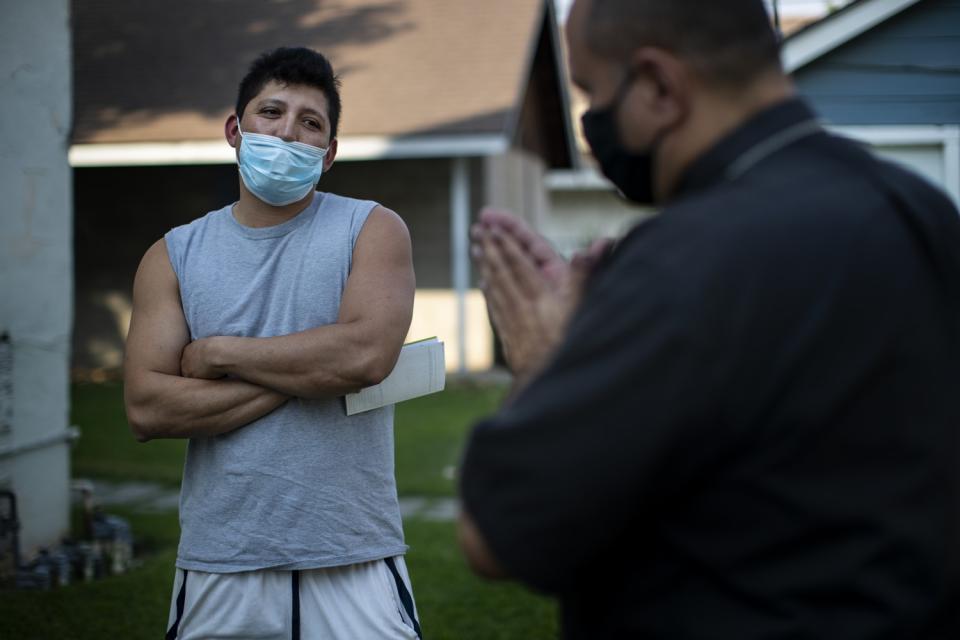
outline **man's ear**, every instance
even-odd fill
[[[338,147],[338,138],[333,138],[330,142],[327,148],[327,152],[324,158],[323,172],[325,173],[329,171],[335,160]]]
[[[229,145],[234,148],[237,148],[239,144],[239,118],[234,114],[230,114],[226,120],[224,126],[224,132],[225,138]]]
[[[654,47],[643,47],[635,50],[631,58],[631,67],[637,70],[638,83],[641,87],[641,99],[646,107],[644,117],[660,131],[675,127],[686,119],[690,110],[691,86],[691,78],[689,66],[680,58],[668,50]]]

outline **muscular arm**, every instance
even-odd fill
[[[145,441],[156,438],[179,438],[217,435],[236,429],[272,411],[288,399],[284,395],[243,381],[226,379],[210,380],[186,378],[181,375],[180,363],[182,350],[189,341],[189,333],[181,306],[178,282],[169,261],[165,241],[159,240],[147,251],[138,270],[134,285],[133,310],[125,355],[124,376],[125,387],[124,396],[128,422],[138,440]]]
[[[378,206],[369,216],[355,244],[351,273],[345,287],[337,322],[288,335],[268,338],[251,338],[220,336],[194,342],[185,350],[182,362],[185,374],[211,378],[226,374],[293,396],[307,398],[339,396],[378,383],[392,371],[410,323],[415,285],[409,234],[402,220],[394,212]]]

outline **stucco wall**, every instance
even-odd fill
[[[561,253],[568,255],[585,248],[593,241],[602,238],[620,238],[640,221],[652,215],[652,210],[630,204],[611,190],[591,189],[552,189],[550,193],[550,213],[544,218],[541,230]]]
[[[68,444],[60,437],[66,433],[68,417],[68,372],[72,303],[72,222],[71,177],[65,152],[70,123],[70,71],[69,4],[67,0],[40,0],[4,3],[0,28],[0,96],[5,114],[0,119],[0,253],[0,331],[9,332],[12,346],[12,429],[0,438],[0,483],[17,493],[22,524],[21,545],[27,556],[38,546],[55,544],[68,528],[69,490]]]

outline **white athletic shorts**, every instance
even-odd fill
[[[422,638],[408,573],[402,556],[340,567],[295,571],[278,571],[268,570],[223,574],[176,569],[166,640],[192,640],[228,639],[287,640],[415,640]]]

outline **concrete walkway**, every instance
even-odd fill
[[[177,510],[179,501],[179,492],[159,484],[143,482],[125,482],[121,483],[76,479],[75,483],[87,483],[92,487],[94,502],[107,510],[113,506],[122,506],[145,512],[160,512]],[[417,518],[436,521],[451,521],[455,519],[458,511],[457,500],[452,498],[418,497],[400,497],[400,508],[403,518]],[[81,501],[80,492],[74,491],[74,501]]]

